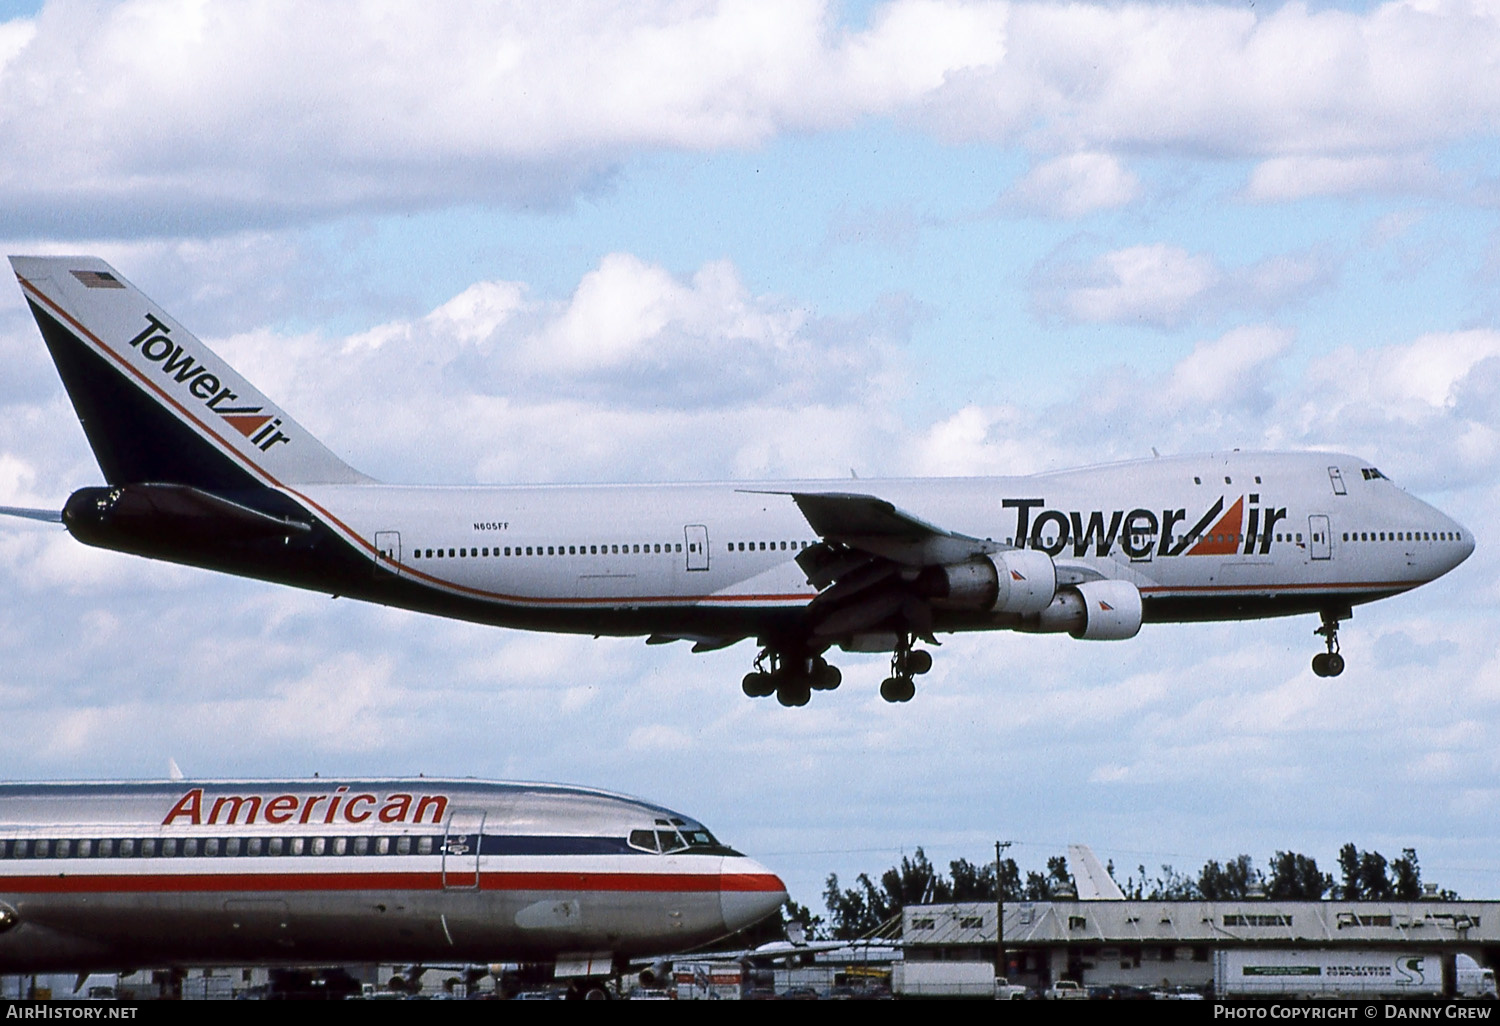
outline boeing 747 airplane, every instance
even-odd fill
[[[1320,677],[1343,672],[1337,629],[1355,605],[1398,594],[1446,574],[1472,553],[1473,537],[1445,514],[1399,489],[1368,460],[1334,453],[1233,452],[1167,457],[1024,477],[593,486],[417,487],[377,483],[344,463],[105,262],[94,258],[11,257],[13,268],[108,484],[74,492],[61,511],[0,510],[59,521],[86,544],[439,615],[515,628],[690,642],[700,652],[754,638],[760,647],[743,691],[798,706],[842,681],[828,651],[889,652],[892,669],[879,690],[892,703],[910,700],[939,634],[983,630],[1062,632],[1088,640],[1131,639],[1143,624],[1318,614],[1323,647],[1311,664]]]

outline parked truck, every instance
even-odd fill
[[[991,963],[979,961],[901,961],[892,966],[892,993],[898,998],[993,998],[996,994],[995,966]]]
[[[1251,999],[1285,997],[1342,999],[1405,998],[1439,999],[1444,998],[1495,999],[1497,995],[1494,971],[1478,965],[1470,956],[1382,949],[1227,949],[1214,952],[1215,994],[1221,998]]]

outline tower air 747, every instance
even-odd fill
[[[1325,649],[1312,660],[1318,676],[1342,673],[1337,630],[1354,605],[1399,594],[1447,573],[1472,553],[1473,536],[1442,512],[1402,491],[1364,458],[1321,452],[1238,452],[1168,457],[1024,477],[593,486],[417,487],[377,483],[344,463],[109,265],[95,258],[11,257],[15,272],[108,484],[75,491],[61,511],[9,511],[56,520],[87,544],[437,615],[514,628],[690,642],[700,652],[754,639],[760,648],[743,690],[796,706],[841,682],[828,651],[890,652],[891,670],[880,694],[893,703],[910,700],[939,634],[988,630],[1059,632],[1090,641],[1131,639],[1143,624],[1318,614]]]

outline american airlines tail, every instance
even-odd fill
[[[370,480],[336,457],[287,414],[104,261],[87,257],[13,257],[9,258],[106,480],[113,485],[149,483],[184,485],[221,494],[288,485],[357,483]]]

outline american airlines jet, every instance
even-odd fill
[[[629,961],[693,948],[771,916],[787,897],[782,881],[763,866],[719,842],[701,823],[649,802],[577,786],[418,779],[0,784],[0,973],[251,964],[301,965],[340,961],[454,962],[555,961],[560,976],[606,977]]]
[[[1401,593],[1447,573],[1472,553],[1473,536],[1440,511],[1400,490],[1366,459],[1331,453],[1234,452],[1161,458],[1024,477],[595,486],[419,487],[379,484],[345,464],[110,266],[94,258],[11,257],[13,267],[108,485],[75,491],[61,511],[3,510],[59,521],[86,544],[450,617],[516,628],[689,642],[700,652],[754,638],[760,647],[743,691],[798,706],[842,681],[828,650],[892,654],[881,696],[896,703],[914,696],[913,678],[930,669],[938,633],[1004,629],[1105,640],[1131,639],[1143,624],[1318,614],[1323,647],[1311,664],[1320,677],[1343,672],[1337,629],[1355,605]]]

